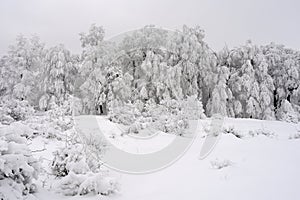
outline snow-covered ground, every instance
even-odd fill
[[[226,118],[224,124],[227,130],[231,129],[238,133],[238,137],[230,133],[221,135],[217,145],[210,155],[203,160],[198,159],[201,148],[204,141],[205,130],[209,126],[210,120],[200,120],[197,132],[198,136],[190,148],[182,158],[169,167],[155,173],[140,175],[123,174],[118,172],[112,172],[113,176],[117,178],[121,186],[121,190],[116,194],[109,196],[83,196],[67,197],[59,195],[41,188],[35,196],[39,199],[43,200],[54,199],[91,199],[138,200],[187,199],[191,200],[206,199],[277,199],[300,199],[299,187],[300,183],[300,140],[299,136],[300,132],[300,128],[299,124],[295,124],[275,121],[266,121],[247,119],[234,119]],[[46,142],[45,146],[39,144],[44,144],[42,137],[37,137],[31,144],[32,149],[42,149],[45,147],[45,151],[39,151],[35,152],[35,157],[43,156],[45,171],[52,157],[51,152],[58,146],[63,145],[62,141],[51,140]],[[123,144],[122,148],[131,143],[124,142],[131,139],[119,135],[116,129],[116,134],[114,135],[115,145]],[[109,134],[114,127],[112,123],[106,121],[107,125],[105,128]],[[105,120],[99,116],[98,121]]]

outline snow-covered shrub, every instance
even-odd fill
[[[155,105],[149,108],[148,109],[154,119],[154,123],[156,128],[161,131],[169,133],[174,133],[178,135],[184,135],[186,130],[189,126],[189,120],[196,120],[203,119],[207,116],[205,116],[201,101],[199,101],[195,96],[191,96],[186,99],[182,100],[174,100],[163,101],[161,105]]]
[[[67,130],[73,127],[73,122],[72,118],[73,110],[73,98],[74,97],[70,96],[59,106],[56,104],[55,103],[51,104],[51,109],[45,113],[49,116],[49,120],[53,122],[58,125],[61,129],[63,131]]]
[[[119,105],[114,105],[108,115],[110,121],[126,125],[130,125],[130,124],[134,123],[134,122],[138,116],[142,115],[141,114],[134,104],[128,103],[127,104]]]
[[[66,136],[62,133],[64,132],[54,121],[49,118],[51,117],[44,113],[40,113],[39,115],[35,116],[32,117],[25,121],[26,125],[27,125],[33,130],[33,134],[32,137],[42,136],[49,139],[51,138],[55,138],[59,140],[64,139],[62,138]]]
[[[197,99],[196,95],[191,96],[187,97],[187,99],[181,101],[181,109],[183,112],[184,116],[186,116],[188,120],[194,120],[205,119],[206,117],[204,113],[204,111],[202,103],[199,99]]]
[[[24,121],[17,121],[12,123],[8,126],[6,126],[3,128],[6,134],[16,135],[21,136],[27,138],[33,138],[34,132],[34,130],[29,127]]]
[[[18,132],[10,132],[13,130],[6,126],[0,128],[0,193],[4,193],[2,195],[11,197],[11,191],[14,195],[14,199],[20,198],[24,195],[28,195],[36,191],[36,187],[33,183],[33,179],[37,179],[39,169],[39,165],[37,160],[33,157],[31,152],[26,143],[26,139],[20,136],[23,134]],[[0,196],[3,200],[7,197],[4,198]]]
[[[61,193],[68,196],[78,195],[95,194],[108,195],[114,193],[118,190],[118,185],[115,179],[108,176],[102,173],[95,173],[91,172],[84,174],[77,174],[73,172],[71,172],[65,177],[64,177],[58,182],[57,187],[58,188],[57,192]]]
[[[61,178],[56,184],[57,192],[61,193],[65,195],[84,195],[89,193],[96,194],[108,195],[118,190],[118,186],[117,181],[110,177],[106,171],[101,170],[101,165],[100,161],[96,158],[88,155],[88,154],[84,149],[83,145],[79,144],[73,144],[64,148],[60,149],[54,153],[54,159],[52,165],[52,171],[56,176]]]
[[[161,116],[158,121],[159,126],[158,126],[161,131],[168,133],[173,133],[179,135],[184,135],[184,130],[188,128],[188,119],[181,115],[170,115],[166,114]]]
[[[47,114],[49,113],[40,113],[39,115],[35,116],[34,116],[30,118],[24,122],[26,125],[32,129],[33,133],[32,137],[35,138],[33,137],[41,136],[49,139],[57,138],[55,139],[61,140],[66,139],[66,138],[69,134],[68,135],[65,133],[70,132],[73,126],[73,121],[71,116],[67,116],[59,118],[52,117]]]
[[[147,106],[143,103],[137,100],[134,104],[130,103],[120,104],[114,104],[111,109],[108,115],[109,120],[113,122],[129,126],[128,132],[137,133],[140,132],[138,131],[147,127],[149,122],[151,121],[152,123],[152,119],[153,115],[150,114],[147,109]]]
[[[13,121],[14,123],[14,119],[6,113],[5,109],[2,107],[0,107],[0,123],[6,125],[8,125],[12,123]]]
[[[144,103],[138,101],[134,104],[124,104],[121,106],[114,106],[109,115],[109,119],[114,122],[124,124],[124,125],[129,125],[128,133],[139,133],[141,130],[149,128],[169,133],[172,133],[180,135],[184,135],[184,130],[188,128],[188,120],[196,120],[205,118],[204,110],[203,110],[201,101],[197,100],[196,96],[191,96],[184,100],[165,100],[158,104],[151,99]]]
[[[1,110],[0,119],[1,120],[0,122],[5,124],[9,124],[14,121],[18,121],[27,119],[28,117],[33,115],[34,111],[34,110],[29,104],[26,100],[22,101],[15,99],[10,99],[4,98],[4,100],[0,101],[0,112]]]
[[[139,115],[135,115],[134,120],[131,124],[128,130],[131,133],[138,133],[142,130],[147,128],[158,131],[162,131],[168,133],[172,133],[176,134],[181,135],[183,134],[183,130],[187,128],[188,126],[187,118],[181,110],[179,109],[180,105],[176,100],[172,100],[167,103],[163,104],[157,104],[152,101],[146,102],[143,108],[139,113]]]
[[[74,127],[74,123],[72,115],[72,109],[71,100],[70,100],[59,106],[55,104],[51,104],[51,109],[45,112],[38,112],[33,116],[27,119],[25,122],[30,128],[34,130],[34,136],[40,135],[47,138],[55,138],[59,140],[65,139],[66,138],[66,134],[64,134]]]
[[[49,119],[48,117],[49,122],[53,123],[57,129],[61,131],[65,131],[73,127],[74,125],[72,116],[65,115],[61,115],[61,114],[56,112],[56,110],[51,110],[47,112],[46,115],[48,115]]]
[[[54,175],[58,177],[62,177],[68,175],[69,172],[72,171],[75,173],[85,173],[89,171],[89,167],[86,162],[86,157],[83,148],[84,147],[80,144],[74,144],[67,147],[58,150],[54,152],[54,159],[51,167]]]
[[[231,134],[237,137],[237,138],[241,138],[244,136],[239,132],[241,131],[235,130],[237,129],[233,126],[231,126],[223,128],[223,133],[226,134]]]

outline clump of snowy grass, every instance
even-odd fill
[[[252,137],[259,136],[259,135],[263,135],[270,138],[275,138],[276,136],[277,135],[273,132],[269,130],[265,129],[259,129],[255,130],[251,130],[247,133]]]
[[[210,163],[213,169],[219,169],[217,170],[228,167],[233,165],[233,162],[229,160],[225,159],[225,160],[214,159],[216,160],[211,161]]]
[[[297,134],[291,135],[290,134],[289,139],[300,139],[300,133],[295,133]]]

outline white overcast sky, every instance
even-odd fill
[[[176,29],[181,28],[184,23],[189,26],[200,25],[205,31],[206,35],[205,40],[214,50],[218,51],[226,44],[230,47],[234,47],[240,44],[244,44],[247,39],[250,39],[257,44],[266,44],[273,41],[296,49],[300,49],[300,0],[294,0],[178,0],[70,0],[0,0],[0,54],[4,54],[7,50],[8,46],[13,43],[17,35],[23,33],[26,37],[36,33],[48,46],[52,46],[61,43],[71,50],[76,53],[80,53],[79,32],[86,32],[92,23],[104,26],[107,38],[122,32],[142,27],[148,24],[153,24],[159,27],[171,29]]]

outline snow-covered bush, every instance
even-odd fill
[[[3,197],[0,196],[3,199],[8,198],[6,199],[12,198],[12,192],[15,199],[21,199],[23,195],[28,195],[36,191],[36,187],[34,183],[33,184],[33,179],[37,179],[39,169],[39,165],[37,160],[33,157],[30,150],[27,146],[25,137],[20,137],[22,133],[16,132],[12,132],[13,128],[12,130],[9,126],[5,126],[0,128],[0,195],[2,192]]]
[[[52,171],[56,176],[61,178],[56,184],[57,192],[61,193],[65,195],[84,195],[89,193],[96,194],[108,195],[117,191],[118,187],[117,181],[110,177],[106,171],[101,170],[101,164],[99,160],[91,155],[89,157],[84,149],[83,145],[79,144],[73,144],[59,150],[54,153],[54,159],[52,165]]]
[[[131,133],[138,133],[144,129],[149,129],[162,131],[168,133],[175,133],[181,135],[183,130],[188,127],[187,119],[179,109],[179,103],[175,100],[165,104],[156,104],[152,101],[149,101],[144,104],[143,108],[136,112],[134,116],[131,118],[132,122],[129,127],[128,131]],[[121,112],[119,116],[122,116]]]
[[[141,114],[134,104],[133,104],[128,103],[121,106],[117,105],[113,106],[111,110],[108,115],[110,121],[126,125],[130,125],[130,124],[134,123],[134,122],[138,116],[142,115]]]
[[[241,138],[244,136],[239,132],[241,131],[238,131],[234,126],[231,126],[223,128],[223,133],[226,134],[231,134],[237,137],[237,138]]]
[[[71,99],[69,99],[69,101],[64,102],[61,106],[57,106],[55,103],[51,104],[51,109],[45,112],[40,112],[26,120],[25,122],[30,128],[34,130],[34,136],[39,135],[40,135],[46,138],[55,138],[59,140],[66,138],[66,132],[67,132],[74,127],[74,123],[72,115],[72,110]]]
[[[33,133],[32,137],[35,138],[33,137],[41,136],[49,139],[51,138],[55,138],[59,140],[60,140],[66,137],[63,130],[62,130],[58,124],[53,121],[52,121],[48,115],[44,113],[40,113],[39,115],[35,116],[32,117],[25,121],[24,123],[33,130]]]
[[[46,112],[46,116],[49,116],[48,120],[51,122],[55,123],[60,129],[61,131],[65,131],[73,127],[73,122],[71,110],[71,105],[69,105],[69,102],[66,102],[61,106],[54,105],[52,109]]]
[[[196,96],[197,95],[193,95],[188,97],[184,100],[182,100],[181,105],[181,110],[182,110],[184,115],[186,116],[188,120],[194,120],[205,119],[206,117],[204,113],[204,111],[202,103]]]
[[[71,172],[65,177],[64,177],[58,182],[57,187],[58,188],[57,192],[61,193],[68,196],[79,195],[94,194],[109,195],[116,192],[117,191],[119,186],[118,185],[115,179],[110,177],[109,176],[102,173],[97,173],[89,172],[85,174],[77,174],[73,172]]]
[[[4,131],[5,129],[6,134],[16,135],[21,136],[27,138],[33,138],[34,136],[34,130],[23,121],[12,122],[9,126],[5,126]]]
[[[85,173],[89,171],[89,167],[86,162],[86,159],[85,154],[83,150],[83,146],[79,144],[74,144],[72,145],[58,150],[54,152],[54,159],[52,163],[52,170],[54,175],[58,177],[63,177],[67,175],[71,170],[75,173]]]
[[[57,118],[53,118],[46,113],[40,113],[38,116],[34,116],[23,122],[32,130],[32,135],[29,135],[29,137],[33,137],[41,136],[45,138],[51,139],[55,138],[58,140],[62,140],[67,138],[67,137],[73,133],[71,133],[73,125],[73,121],[71,117],[67,116],[63,117],[61,121]]]
[[[5,98],[1,101],[0,102],[0,122],[5,124],[9,124],[14,121],[17,121],[24,120],[33,115],[34,111],[34,110],[29,104],[26,100],[22,101],[15,99],[9,99]]]
[[[128,133],[138,133],[142,130],[147,128],[175,134],[180,135],[184,135],[184,130],[188,128],[188,120],[196,120],[205,118],[205,116],[201,101],[197,100],[196,96],[191,96],[184,100],[165,100],[158,104],[151,99],[144,103],[138,101],[134,104],[126,104],[121,106],[117,106],[112,109],[112,112],[109,113],[109,119],[114,122],[124,124],[124,125],[129,125]]]
[[[14,119],[6,113],[6,110],[2,107],[0,107],[0,122],[1,124],[8,125],[12,123],[13,121],[14,123]]]

